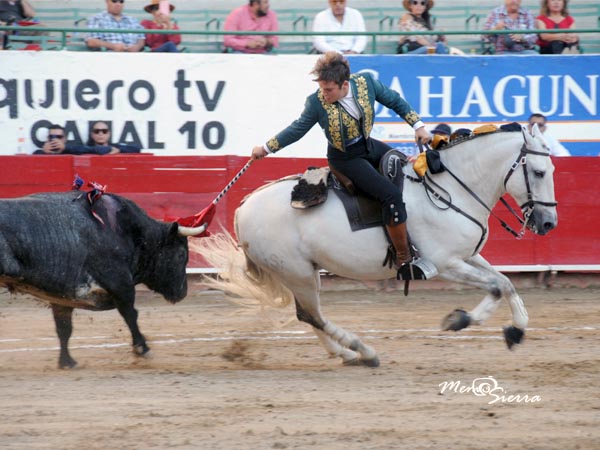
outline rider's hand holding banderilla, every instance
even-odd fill
[[[417,142],[421,141],[422,144],[426,144],[432,141],[432,136],[427,129],[423,125],[423,127],[418,128],[415,133]]]
[[[263,146],[255,146],[252,151],[251,158],[252,161],[263,158],[268,154],[266,150],[265,150]]]

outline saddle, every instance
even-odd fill
[[[350,179],[335,169],[330,167],[309,167],[305,173],[300,177],[298,183],[292,191],[291,206],[296,209],[305,209],[314,207],[324,203],[327,199],[329,191],[332,190],[340,200],[344,206],[352,231],[356,231],[383,225],[381,206],[376,200],[359,191]],[[400,151],[392,149],[383,156],[380,162],[379,172],[389,178],[402,192],[404,178],[402,169],[407,163],[407,157]]]

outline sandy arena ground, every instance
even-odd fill
[[[501,336],[501,326],[509,321],[509,309],[505,303],[485,326],[455,333],[438,331],[441,318],[456,307],[474,308],[484,294],[475,290],[414,290],[407,299],[398,292],[375,291],[358,284],[352,289],[329,289],[323,295],[323,308],[329,319],[365,338],[379,352],[381,368],[343,367],[338,359],[329,359],[307,325],[294,321],[282,328],[275,327],[253,311],[238,309],[217,292],[194,289],[182,303],[174,306],[143,290],[138,296],[139,324],[152,349],[151,358],[137,358],[131,353],[129,331],[116,311],[100,312],[75,311],[71,352],[80,365],[73,371],[56,370],[58,348],[50,309],[25,297],[11,298],[4,290],[0,295],[0,448],[5,450],[80,449],[427,449],[600,449],[600,289],[555,287],[551,289],[523,288],[519,290],[530,313],[530,327],[525,341],[516,351],[507,351]],[[491,394],[477,395],[457,389],[480,384],[483,377],[496,388]],[[454,381],[460,383],[442,393],[441,383]],[[528,403],[507,396],[528,396]]]

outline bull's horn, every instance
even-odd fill
[[[189,227],[181,226],[181,224],[178,228],[178,233],[182,236],[195,236],[199,235],[205,231],[207,230],[208,224],[206,223],[198,227]]]

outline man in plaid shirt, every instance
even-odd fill
[[[144,34],[124,33],[96,32],[90,32],[86,39],[87,46],[91,49],[104,49],[112,51],[123,52],[138,52],[142,50],[145,44]],[[136,30],[143,30],[143,28],[136,18],[122,14],[125,0],[106,0],[107,10],[92,17],[88,20],[87,27],[91,29],[113,29]]]
[[[533,47],[537,39],[537,34],[533,33],[525,34],[520,30],[535,30],[535,20],[533,15],[528,9],[521,7],[521,0],[505,0],[505,4],[494,9],[490,13],[483,28],[485,30],[516,30],[515,34],[500,34],[483,36],[485,40],[494,44],[496,54],[537,54]]]

